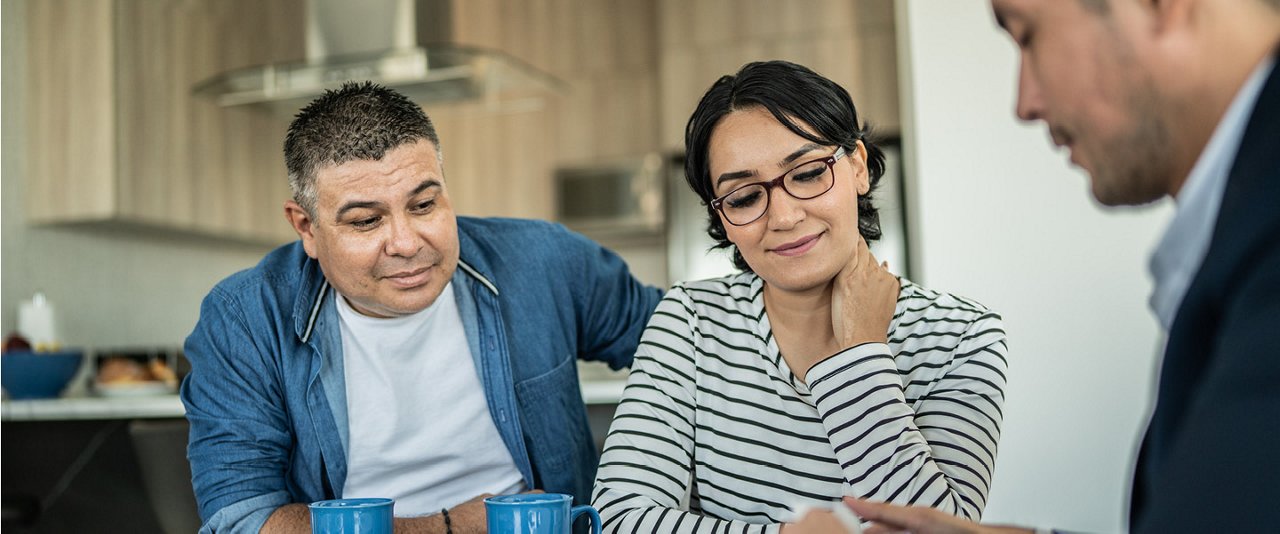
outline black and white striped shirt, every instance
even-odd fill
[[[776,532],[779,522],[793,522],[796,504],[819,505],[849,495],[897,503],[927,505],[976,520],[986,503],[1002,418],[1006,342],[1000,316],[971,300],[929,290],[903,279],[887,344],[871,343],[849,348],[815,365],[808,373],[808,385],[796,379],[781,356],[764,309],[763,282],[752,273],[678,285],[666,295],[646,329],[605,445],[592,498],[607,532]]]

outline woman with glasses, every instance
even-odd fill
[[[747,64],[735,75],[722,77],[706,92],[686,128],[686,179],[708,208],[710,236],[732,250],[739,275],[676,285],[665,297],[646,329],[606,442],[593,495],[607,532],[794,532],[799,508],[826,505],[844,496],[931,506],[976,520],[985,505],[999,437],[1005,378],[1005,337],[1000,316],[972,300],[931,290],[894,276],[870,254],[866,243],[881,236],[871,193],[884,171],[883,153],[865,136],[847,91],[803,66],[776,61]]]

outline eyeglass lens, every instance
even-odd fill
[[[797,167],[786,174],[781,183],[782,188],[791,196],[798,199],[809,199],[821,195],[830,189],[833,183],[833,174],[830,166],[824,161],[814,161]],[[722,212],[731,223],[740,225],[749,223],[763,216],[768,206],[768,188],[763,184],[753,184],[737,190],[727,196],[721,204]]]

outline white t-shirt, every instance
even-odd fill
[[[383,497],[396,499],[396,516],[427,515],[456,505],[483,493],[504,494],[522,491],[525,483],[491,418],[450,283],[431,307],[410,316],[382,319],[359,314],[342,296],[335,297],[340,319],[349,426],[348,471],[342,498]]]

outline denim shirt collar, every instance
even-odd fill
[[[299,291],[295,299],[293,310],[294,326],[297,336],[304,342],[309,342],[320,313],[324,299],[328,292],[330,286],[322,271],[319,262],[307,256],[302,267],[302,275],[299,286]]]

